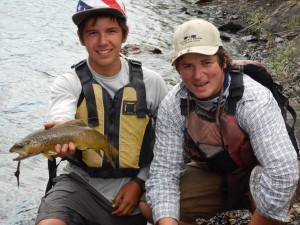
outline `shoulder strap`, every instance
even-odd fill
[[[243,78],[242,73],[243,75],[243,66],[234,66],[230,71],[231,77],[231,81],[229,89],[229,93],[227,106],[226,113],[230,115],[235,115],[237,102],[241,99],[244,91]]]
[[[91,72],[88,67],[85,59],[78,64],[74,66],[77,74],[81,82],[82,86],[82,91],[84,95],[88,101],[86,101],[88,113],[88,125],[92,127],[98,126],[99,125],[96,102],[92,84],[93,84],[93,78]]]
[[[137,94],[137,98],[136,113],[138,118],[144,118],[148,112],[146,98],[146,90],[145,85],[143,79],[142,63],[138,61],[131,59],[125,58],[128,62],[129,66],[129,79],[132,85],[136,90]]]

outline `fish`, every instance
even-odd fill
[[[28,135],[24,138],[13,145],[9,150],[10,153],[17,153],[20,155],[18,157],[13,159],[13,161],[20,161],[33,156],[40,154],[53,161],[53,157],[57,156],[57,152],[55,150],[55,145],[58,144],[64,145],[62,144],[73,142],[77,150],[102,150],[104,154],[107,158],[110,164],[115,168],[115,162],[119,154],[118,150],[110,143],[107,137],[96,130],[86,125],[82,120],[77,119],[75,120],[71,120],[61,124],[56,125],[48,129],[41,129],[34,132]]]

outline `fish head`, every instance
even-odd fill
[[[9,152],[12,153],[17,153],[20,155],[16,158],[12,160],[16,161],[19,161],[32,156],[40,153],[41,152],[37,149],[40,149],[40,146],[37,145],[32,142],[32,140],[27,140],[29,141],[25,141],[19,142],[15,144],[10,148]]]

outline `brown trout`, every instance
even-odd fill
[[[62,124],[56,125],[49,129],[45,129],[39,130],[30,134],[20,141],[12,146],[9,151],[11,153],[17,153],[20,155],[16,158],[12,160],[19,161],[35,155],[42,154],[47,158],[51,160],[53,156],[56,156],[55,145],[58,144],[63,144],[73,142],[77,150],[102,150],[112,166],[115,167],[115,163],[114,162],[118,156],[118,150],[113,146],[109,142],[105,136],[96,130],[87,126],[82,120],[73,120]]]

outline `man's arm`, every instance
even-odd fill
[[[182,155],[183,127],[184,129],[184,118],[180,113],[180,99],[176,99],[171,93],[171,97],[167,96],[162,102],[158,111],[158,115],[156,125],[156,139],[154,149],[154,157],[151,164],[149,178],[146,182],[147,198],[147,202],[153,213],[153,219],[155,223],[159,220],[166,218],[174,218],[174,221],[178,220],[179,216],[179,200],[180,196],[179,191],[179,178],[185,166]]]
[[[291,198],[293,196],[297,183],[299,174],[296,153],[290,140],[279,108],[277,103],[270,92],[245,75],[244,80],[245,89],[243,97],[238,104],[237,111],[237,119],[240,126],[249,136],[254,153],[259,163],[260,164],[253,169],[250,180],[250,187],[251,193],[255,202],[257,212],[262,216],[266,218],[270,218],[283,222],[286,218],[290,204]]]

